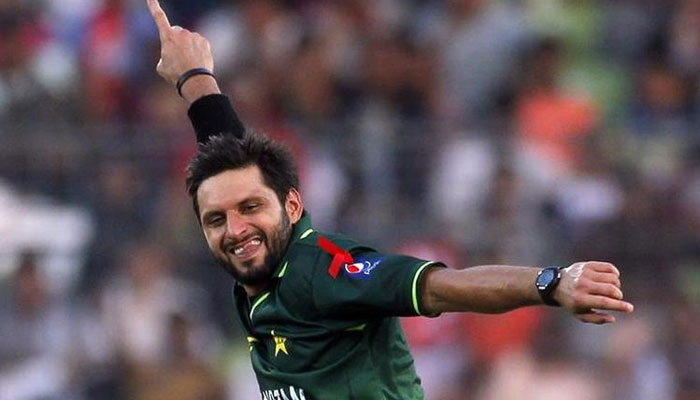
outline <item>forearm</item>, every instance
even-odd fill
[[[215,78],[208,75],[196,75],[185,81],[181,89],[182,98],[191,106],[197,100],[205,96],[215,94],[221,94],[221,91]]]
[[[197,142],[201,144],[206,143],[209,137],[223,133],[232,134],[241,138],[246,129],[235,112],[228,98],[221,94],[217,81],[213,77],[205,75],[200,75],[190,78],[182,87],[182,97],[189,103],[188,115],[196,134]]]
[[[223,133],[230,134],[241,138],[245,129],[232,107],[227,97],[223,96],[216,80],[213,75],[214,63],[210,45],[207,39],[200,35],[177,26],[172,26],[157,0],[148,0],[147,4],[158,29],[161,45],[161,57],[156,68],[159,74],[170,84],[177,87],[179,93],[189,105],[188,115],[196,132],[198,143],[202,144],[207,142],[209,137]],[[195,70],[195,74],[187,73]]]
[[[455,311],[467,311],[485,313],[500,313],[512,310],[519,307],[543,303],[534,285],[539,268],[491,265],[485,265],[458,270],[442,268],[436,268],[427,272],[422,282],[423,306],[426,311],[432,314]]]
[[[206,142],[209,137],[223,133],[232,134],[241,138],[245,131],[245,127],[236,114],[227,96],[219,94],[209,94],[199,98],[192,103],[188,111],[188,115],[196,134],[197,142],[201,144]]]

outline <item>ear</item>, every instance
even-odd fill
[[[300,193],[294,188],[291,188],[288,193],[286,198],[285,205],[285,209],[291,223],[294,224],[300,220],[303,212],[303,204]]]

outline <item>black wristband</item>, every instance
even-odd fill
[[[222,133],[231,134],[239,138],[243,137],[245,131],[245,127],[235,112],[227,96],[220,94],[212,94],[201,97],[192,103],[188,111],[188,115],[196,134],[198,144],[205,144],[211,137]]]
[[[180,97],[182,97],[182,88],[186,81],[192,77],[198,75],[208,75],[214,78],[216,78],[212,71],[206,68],[201,67],[197,68],[194,68],[187,71],[182,74],[178,79],[176,85],[177,90]]]

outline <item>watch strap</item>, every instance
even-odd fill
[[[550,266],[542,269],[539,273],[535,284],[538,292],[541,298],[546,305],[558,307],[562,305],[553,298],[553,294],[560,281],[561,277],[561,270],[565,267],[555,266]],[[550,270],[554,273],[554,277],[544,286],[539,285],[539,278],[544,272]]]

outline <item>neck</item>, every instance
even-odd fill
[[[253,297],[263,292],[269,285],[269,281],[264,283],[252,285],[242,285],[248,297]]]

